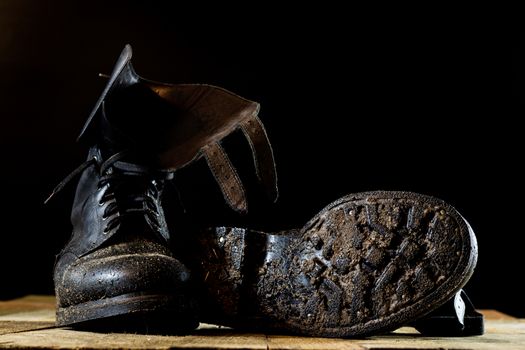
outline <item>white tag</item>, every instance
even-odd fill
[[[458,320],[461,324],[462,325],[464,326],[465,305],[465,304],[461,297],[461,291],[460,291],[455,295],[454,302],[454,306]]]

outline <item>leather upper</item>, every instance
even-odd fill
[[[103,144],[115,152],[123,149],[130,150],[137,154],[146,154],[154,165],[170,171],[174,171],[204,156],[221,188],[227,203],[236,210],[244,213],[247,209],[246,200],[242,184],[234,168],[220,145],[220,141],[234,131],[240,129],[248,140],[251,147],[258,177],[265,187],[270,198],[275,201],[278,195],[276,174],[273,153],[264,127],[258,117],[260,107],[258,103],[246,99],[219,87],[203,84],[170,84],[151,81],[138,76],[131,63],[132,51],[128,44],[122,52],[103,92],[82,129],[79,139]]]
[[[258,118],[259,104],[240,97],[224,89],[209,85],[189,84],[174,85],[146,80],[137,75],[131,64],[131,47],[127,45],[119,58],[104,90],[83,128],[79,138],[97,146],[91,148],[87,161],[63,181],[53,193],[57,192],[76,175],[81,173],[71,213],[73,229],[72,237],[60,254],[55,269],[55,288],[59,305],[67,306],[126,293],[142,292],[149,289],[176,291],[188,281],[189,273],[171,254],[167,247],[170,238],[161,204],[161,198],[164,182],[178,169],[201,157],[205,158],[228,203],[233,209],[243,212],[248,209],[243,187],[234,168],[220,144],[221,140],[235,130],[242,130],[251,147],[257,173],[273,201],[277,198],[277,180],[272,150],[264,127]]]
[[[188,280],[190,275],[187,269],[173,257],[168,244],[170,238],[161,204],[161,197],[165,179],[169,174],[151,170],[141,165],[122,161],[109,162],[103,160],[99,147],[94,147],[89,151],[88,163],[79,180],[71,214],[73,229],[72,237],[60,254],[55,267],[55,287],[58,303],[63,307],[107,297],[152,290],[178,291]]]

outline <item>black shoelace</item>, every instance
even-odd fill
[[[124,216],[139,215],[143,216],[150,227],[158,232],[162,230],[161,217],[157,203],[159,195],[159,178],[168,179],[172,173],[158,171],[154,173],[148,169],[137,164],[121,163],[119,169],[115,170],[114,164],[121,160],[128,154],[125,150],[115,154],[99,165],[99,171],[101,175],[98,185],[99,189],[108,186],[98,204],[102,205],[107,204],[103,214],[102,220],[109,220],[105,227],[104,234],[119,227]],[[99,162],[98,158],[94,156],[83,163],[59,183],[45,202],[46,203],[58,193],[72,180],[78,176],[86,169],[91,166],[97,166]]]

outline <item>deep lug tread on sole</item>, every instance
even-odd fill
[[[474,234],[464,219],[449,205],[435,198],[406,192],[366,192],[347,196],[331,204],[310,221],[302,230],[280,234],[268,234],[232,228],[221,228],[200,237],[200,251],[209,257],[195,260],[200,262],[194,267],[203,282],[208,294],[204,298],[217,300],[217,304],[209,306],[210,313],[202,316],[208,321],[240,327],[272,329],[308,335],[341,337],[362,335],[394,329],[430,312],[451,298],[471,277],[477,258],[477,247]]]

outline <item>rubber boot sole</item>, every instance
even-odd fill
[[[109,298],[88,302],[67,307],[58,307],[56,314],[56,326],[72,326],[78,329],[101,330],[105,332],[114,331],[149,333],[174,333],[185,332],[194,329],[198,326],[194,308],[194,301],[185,296],[181,296],[151,292],[144,293],[131,293]]]
[[[477,260],[477,246],[474,234],[469,225],[455,209],[441,200],[423,195],[404,192],[381,192],[355,193],[332,203],[311,220],[303,229],[271,234],[236,228],[217,228],[199,235],[194,247],[188,248],[185,262],[196,277],[201,305],[200,321],[248,329],[294,333],[312,336],[337,337],[362,336],[396,329],[429,313],[453,297],[470,278]]]

